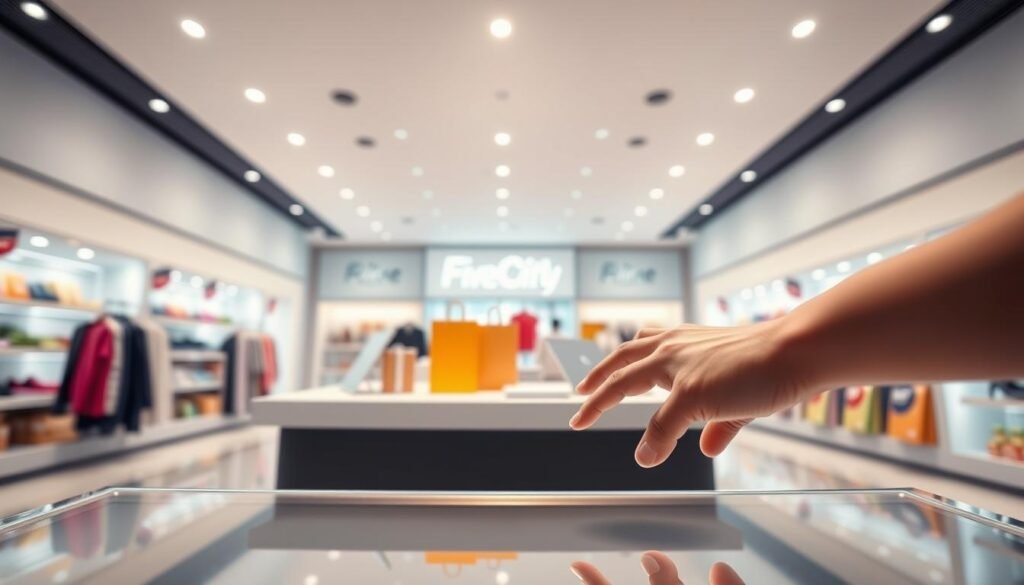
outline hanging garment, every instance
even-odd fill
[[[152,405],[152,414],[151,421],[155,426],[173,420],[173,391],[170,347],[167,332],[162,326],[149,319],[143,319],[135,322],[144,332],[148,349]]]
[[[105,317],[104,322],[110,330],[113,338],[113,353],[107,387],[104,397],[104,404],[102,412],[94,413],[93,416],[115,416],[120,388],[122,363],[125,359],[125,334],[119,321],[109,317]]]
[[[532,351],[535,349],[537,337],[537,328],[538,318],[524,310],[516,314],[511,318],[511,322],[519,327],[519,351]]]
[[[271,337],[267,335],[262,335],[260,339],[264,365],[264,369],[261,381],[261,385],[262,395],[269,395],[277,380],[278,374],[277,370],[276,349],[273,341]]]
[[[426,338],[424,330],[412,324],[407,324],[397,330],[388,344],[388,348],[398,345],[416,349],[417,353],[417,357],[425,357],[428,353]]]

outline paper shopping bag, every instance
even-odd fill
[[[477,391],[479,383],[480,350],[481,328],[476,322],[465,319],[465,307],[460,303],[448,303],[445,320],[437,320],[432,323],[431,341],[432,345],[430,375],[431,393],[464,393]],[[462,317],[459,321],[452,318],[452,308],[457,305],[461,308]]]
[[[480,327],[480,345],[479,390],[501,390],[504,386],[516,383],[518,379],[517,360],[517,353],[519,345],[519,328],[514,325],[501,325],[500,313],[498,307],[492,307],[488,312],[488,324]],[[497,324],[492,324],[493,320],[497,320]]]
[[[416,349],[404,347],[393,347],[386,350],[383,360],[382,371],[382,389],[384,393],[407,393],[412,391],[416,358]]]
[[[934,416],[930,387],[926,385],[910,385],[892,387],[890,394],[887,434],[895,439],[912,444],[925,445],[931,445],[936,443]]]

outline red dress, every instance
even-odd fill
[[[511,322],[515,324],[519,329],[519,351],[533,351],[536,345],[537,335],[537,328],[538,318],[524,311],[522,311],[511,318]]]

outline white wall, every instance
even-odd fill
[[[298,388],[299,348],[306,311],[305,285],[303,280],[203,243],[177,232],[113,209],[108,206],[58,189],[40,181],[0,168],[0,218],[20,225],[79,240],[85,244],[145,260],[153,267],[166,266],[215,277],[234,284],[261,289],[269,295],[284,299],[290,311],[289,322],[291,343],[281,349],[281,359],[290,365],[282,368],[281,388],[289,390]]]
[[[695,276],[703,277],[918,186],[967,163],[1024,140],[1024,11],[1019,11],[986,34],[767,181],[735,205],[724,210],[701,229],[692,251]],[[1020,187],[1021,174],[1009,180]]]

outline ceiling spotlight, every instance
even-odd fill
[[[948,14],[941,14],[930,20],[925,27],[928,33],[934,34],[943,31],[951,25],[953,21],[953,17]]]
[[[22,2],[20,7],[24,14],[36,20],[45,20],[48,18],[48,14],[45,8],[36,2]]]
[[[339,190],[339,196],[343,199],[350,200],[354,198],[355,196],[354,190],[346,187]]]
[[[256,88],[248,88],[244,90],[244,95],[247,100],[254,103],[261,104],[266,102],[266,96],[264,92]]]
[[[356,208],[356,214],[361,217],[368,217],[371,212],[369,207],[365,205],[361,205]]]
[[[820,268],[816,269],[812,272],[812,278],[817,281],[823,280],[826,276],[826,271]]]
[[[243,172],[243,177],[247,182],[251,183],[255,183],[261,181],[261,174],[255,170],[251,169]]]
[[[88,261],[95,258],[95,251],[91,249],[86,247],[82,247],[77,250],[76,254],[79,259]]]
[[[190,278],[190,283],[193,288],[201,288],[203,285],[203,281],[202,277],[195,275]]]
[[[335,170],[332,166],[328,165],[322,165],[318,167],[317,171],[319,175],[325,178],[332,178],[335,174]]]
[[[792,38],[802,39],[811,35],[814,31],[816,27],[816,22],[811,19],[806,19],[794,25],[791,31]]]
[[[592,175],[593,171],[591,167],[587,166],[583,166],[580,170],[580,175],[584,177],[588,177]]]
[[[287,134],[287,141],[294,146],[303,146],[306,142],[306,138],[301,134],[294,132]]]
[[[844,99],[840,98],[836,98],[826,103],[824,108],[826,112],[831,113],[837,113],[841,111],[846,107],[846,103]]]
[[[608,138],[610,134],[609,130],[604,128],[600,128],[595,131],[595,138],[599,140],[604,140]]]
[[[491,21],[490,26],[490,32],[495,38],[502,39],[508,38],[511,34],[513,29],[512,24],[508,19],[502,18],[498,18]]]
[[[32,246],[40,248],[45,248],[49,246],[49,239],[43,236],[38,235],[32,236],[29,240],[29,242]]]
[[[505,200],[510,197],[510,193],[509,189],[505,188],[498,188],[495,193],[497,198],[501,200]]]
[[[664,190],[660,188],[655,188],[650,190],[649,197],[654,200],[659,200],[663,198],[665,194]]]
[[[867,261],[870,266],[876,264],[884,258],[882,254],[878,252],[873,252],[867,255]]]
[[[289,212],[294,216],[300,216],[304,213],[304,209],[302,205],[296,203],[289,206]]]
[[[705,204],[700,205],[698,209],[699,214],[703,216],[707,216],[711,215],[714,211],[714,205],[707,203],[703,203]]]
[[[645,206],[639,205],[634,208],[634,214],[638,217],[645,217],[648,213],[648,208]]]
[[[412,175],[417,177],[421,177],[423,176],[425,172],[422,166],[414,166],[411,170]]]
[[[582,191],[578,190],[574,190],[570,192],[570,197],[577,200],[582,199],[583,195]]]
[[[200,24],[190,18],[187,18],[181,22],[181,31],[194,39],[199,39],[206,38],[206,29]]]
[[[408,131],[404,129],[396,129],[393,134],[395,138],[399,140],[403,140],[403,141],[408,139],[409,135]]]
[[[757,175],[756,171],[752,170],[744,170],[740,175],[740,180],[745,183],[750,183],[757,179]]]
[[[747,103],[751,101],[755,96],[755,91],[751,88],[744,88],[735,92],[734,97],[734,102],[742,104]]]
[[[672,177],[677,178],[682,177],[685,173],[685,167],[681,165],[675,165],[669,168],[668,174]]]
[[[714,142],[715,138],[714,134],[709,132],[705,132],[698,135],[696,139],[696,143],[700,146],[709,146]]]
[[[507,133],[503,132],[499,132],[494,135],[494,141],[497,145],[501,146],[505,146],[509,145],[511,141],[511,136]]]
[[[170,108],[169,104],[165,100],[157,98],[152,98],[148,103],[149,108],[154,112],[162,114],[169,112]]]
[[[435,193],[431,190],[425,190],[423,191],[422,191],[421,195],[424,200],[429,200],[433,199]]]
[[[499,206],[496,211],[498,216],[501,217],[507,217],[509,214],[509,208],[506,206]]]
[[[378,233],[383,231],[383,226],[382,222],[374,220],[370,223],[370,227],[372,232]]]
[[[841,273],[845,273],[851,271],[851,263],[848,261],[841,261],[836,265],[836,269]]]
[[[504,178],[510,176],[511,170],[509,166],[505,165],[498,165],[495,169],[495,174],[499,177]]]
[[[631,232],[635,227],[632,221],[626,220],[620,225],[620,229],[624,232]]]

